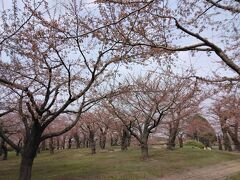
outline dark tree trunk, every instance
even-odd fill
[[[235,123],[234,130],[234,132],[232,132],[232,131],[229,127],[228,130],[229,134],[233,142],[235,150],[238,151],[240,151],[240,142],[238,138],[238,123]]]
[[[60,142],[59,137],[60,136],[56,137],[56,141],[57,145],[55,146],[57,146],[57,150],[61,149],[60,148]]]
[[[148,149],[148,142],[149,132],[143,132],[142,137],[141,135],[141,139],[139,139],[141,151],[142,159],[145,160],[149,158]]]
[[[7,160],[8,156],[8,153],[7,146],[4,140],[2,138],[1,145],[3,155],[2,160]]]
[[[238,137],[237,137],[234,135],[235,136],[231,136],[232,142],[233,140],[234,147],[236,151],[240,151],[240,141],[239,143]]]
[[[111,135],[110,141],[110,145],[113,146],[113,137]]]
[[[127,140],[128,148],[130,146],[131,142],[131,134],[129,132],[128,142]]]
[[[71,149],[72,145],[72,137],[69,137],[68,142],[68,149]]]
[[[76,147],[77,149],[80,148],[80,138],[78,134],[79,133],[75,133],[73,137],[74,137],[76,143]]]
[[[101,133],[100,135],[100,139],[99,144],[101,149],[105,149],[106,143],[106,133]]]
[[[52,136],[49,140],[49,146],[50,154],[54,154],[54,145],[53,138]]]
[[[31,180],[31,175],[33,162],[34,158],[30,157],[25,154],[26,155],[22,156],[22,158],[20,166],[20,175],[19,180]],[[33,149],[28,151],[30,152],[28,153],[32,153],[34,151]],[[29,151],[33,151],[31,152]]]
[[[168,139],[167,145],[167,149],[170,150],[174,150],[175,148],[175,146],[176,134],[171,134]]]
[[[96,148],[95,141],[93,142],[91,142],[91,154],[96,154]]]
[[[147,141],[149,141],[145,138],[143,139],[142,140],[140,144],[141,149],[142,159],[145,160],[149,158],[148,150],[148,146]]]
[[[176,145],[175,143],[179,127],[179,125],[180,119],[176,119],[175,121],[169,123],[169,136],[167,144],[167,149],[170,150],[174,150]]]
[[[123,151],[127,150],[127,149],[130,144],[130,140],[131,136],[129,131],[124,127],[122,130],[121,141],[121,150]]]
[[[182,148],[183,148],[183,135],[181,133],[178,137],[179,143],[179,147]]]
[[[62,149],[65,149],[65,146],[66,136],[63,136],[62,143]]]
[[[120,137],[116,136],[114,139],[114,146],[118,146],[118,138]]]
[[[94,132],[90,130],[89,133],[89,143],[91,150],[91,154],[96,154],[96,143],[94,137],[95,139],[95,133]]]
[[[217,137],[218,145],[219,150],[223,150],[222,143],[222,138],[219,134]]]
[[[227,125],[226,124],[227,119],[223,118],[221,118],[220,121],[221,128],[223,135],[223,143],[225,151],[232,151],[231,143],[229,138]]]
[[[87,144],[87,139],[85,134],[83,134],[82,143],[82,147],[85,148],[86,148]]]
[[[20,152],[20,150],[16,150],[16,156],[19,156]]]
[[[232,151],[231,143],[229,139],[229,137],[227,133],[228,132],[224,132],[223,134],[223,138],[224,144],[223,142],[224,146],[224,149],[227,151]]]
[[[26,141],[23,149],[21,162],[20,167],[20,171],[19,180],[31,180],[31,176],[33,161],[36,156],[37,150],[39,146],[42,132],[37,125],[33,125],[31,132],[27,138],[26,136]]]
[[[111,146],[117,146],[118,144],[118,136],[114,135],[116,136],[112,136],[111,139]]]
[[[194,132],[193,135],[193,139],[197,141],[199,141],[198,133],[196,132]]]
[[[90,144],[88,139],[87,141],[86,139],[86,148],[89,148],[89,144]]]
[[[235,144],[235,150],[240,151],[240,143],[238,134],[239,130],[239,125],[238,120],[235,124],[235,128],[234,129],[236,141]]]
[[[18,142],[17,147],[18,145],[18,149],[14,151],[16,151],[16,156],[19,156],[21,147],[22,147],[21,142],[22,144],[22,140],[21,138]]]
[[[0,136],[0,155],[1,157],[3,152],[2,147],[2,138]]]

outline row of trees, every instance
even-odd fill
[[[235,150],[240,151],[240,143],[239,130],[240,132],[239,123],[239,106],[240,100],[237,93],[236,94],[234,93],[235,94],[230,94],[219,97],[215,102],[212,107],[211,110],[212,113],[219,122],[221,131],[222,132],[219,136],[218,138],[220,142],[219,142],[221,145],[221,139],[223,139],[224,144],[223,142],[224,148],[225,150],[232,151],[232,147],[231,144],[233,143]],[[222,149],[222,147],[219,148]]]
[[[182,121],[198,110],[200,102],[208,96],[200,90],[196,78],[210,82],[230,82],[233,87],[239,82],[240,69],[238,65],[239,49],[238,25],[239,7],[239,1],[230,2],[230,1],[217,2],[206,0],[176,1],[176,6],[166,0],[162,1],[155,0],[147,1],[96,1],[96,5],[90,6],[84,1],[71,1],[53,6],[44,0],[32,3],[26,0],[22,2],[13,1],[11,10],[3,9],[1,16],[0,48],[1,52],[0,69],[0,101],[1,115],[0,134],[3,144],[7,143],[19,153],[21,153],[20,180],[26,180],[31,179],[32,164],[40,145],[46,140],[54,138],[66,133],[79,123],[82,132],[88,132],[91,147],[95,146],[94,138],[95,130],[98,125],[92,121],[102,109],[112,116],[111,121],[121,122],[124,133],[129,133],[136,138],[140,145],[144,159],[148,156],[148,148],[147,144],[149,135],[158,129],[158,125],[162,123],[169,128],[170,137],[168,144],[169,149],[173,148],[176,135],[184,125]],[[150,74],[145,77],[128,79],[123,85],[115,86],[115,80],[119,64],[128,67],[133,63],[142,63],[154,59],[162,66],[170,68],[174,63],[178,51],[204,52],[209,53],[213,52],[234,75],[230,77],[221,77],[218,73],[212,79],[203,78],[187,73],[181,77],[170,70],[155,76]],[[208,35],[209,30],[213,33],[221,32],[216,41]],[[102,134],[101,141],[104,142],[105,125],[100,127]],[[231,134],[232,128],[227,128],[227,134]],[[188,43],[179,45],[179,41]],[[190,76],[196,80],[185,78]],[[95,111],[96,106],[101,110]],[[81,119],[88,119],[83,123]],[[224,122],[228,122],[224,116]],[[229,117],[229,121],[235,118]],[[226,129],[224,124],[222,130]]]
[[[74,137],[78,147],[80,146],[79,137],[79,131],[88,139],[89,145],[92,149],[92,153],[95,153],[95,135],[98,130],[100,143],[100,147],[104,149],[106,142],[106,137],[108,130],[114,131],[123,136],[122,149],[126,149],[128,142],[127,138],[129,133],[136,138],[140,145],[144,159],[148,158],[148,139],[150,134],[156,132],[158,125],[170,126],[165,129],[169,129],[169,137],[168,148],[172,150],[175,146],[175,140],[178,134],[186,119],[192,116],[200,110],[199,104],[208,96],[199,89],[197,82],[186,78],[176,76],[169,72],[164,72],[160,74],[149,73],[147,76],[141,77],[132,77],[124,81],[118,89],[121,89],[121,93],[106,97],[91,110],[83,113],[75,127],[70,130],[69,141]],[[25,139],[25,127],[16,122],[14,127],[10,119],[19,121],[18,112],[13,111],[2,120],[2,132],[5,131],[5,135],[8,133],[16,143],[15,135],[11,135],[8,125],[10,123],[15,133],[18,132],[18,137],[20,140]],[[58,117],[45,131],[45,134],[51,134],[65,128],[71,119],[71,115]],[[54,137],[51,135],[50,139]],[[16,149],[14,145],[12,147]],[[69,142],[70,147],[71,142]]]

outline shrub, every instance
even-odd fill
[[[186,142],[185,141],[185,146],[189,146],[196,147],[202,149],[204,148],[204,144],[198,141],[194,140],[190,140]]]

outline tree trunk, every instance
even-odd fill
[[[194,132],[193,135],[193,139],[197,141],[199,141],[198,132]]]
[[[228,132],[233,142],[235,150],[238,151],[240,151],[240,142],[238,138],[238,123],[235,123],[234,132],[231,132],[233,131],[229,128],[228,127]]]
[[[19,180],[31,180],[31,176],[32,168],[34,157],[27,156],[26,154],[22,156],[22,158],[20,166],[20,175]],[[30,150],[29,151],[29,152],[32,151],[31,153],[33,153],[34,149]]]
[[[140,143],[141,149],[142,159],[145,160],[149,158],[148,149],[148,147],[147,140],[144,139],[141,143],[141,145]]]
[[[19,156],[20,152],[20,150],[16,150],[16,156]]]
[[[118,136],[112,136],[111,139],[111,146],[117,146],[118,144]]]
[[[170,150],[174,150],[176,145],[175,143],[179,127],[180,119],[175,119],[175,121],[171,122],[169,122],[169,136],[167,144],[167,149]]]
[[[110,141],[110,145],[113,146],[113,137],[111,135]]]
[[[60,136],[56,137],[57,149],[58,151],[60,148],[60,142],[59,137]]]
[[[71,149],[72,145],[72,137],[69,137],[68,142],[68,149]]]
[[[31,176],[33,161],[36,156],[37,150],[39,146],[41,138],[42,130],[41,132],[37,126],[38,125],[33,125],[31,132],[27,138],[26,136],[26,141],[23,149],[21,162],[20,167],[20,171],[19,180],[31,180]]]
[[[0,155],[1,157],[3,153],[2,146],[2,138],[0,136]]]
[[[49,140],[49,146],[50,154],[54,154],[54,147],[53,138],[52,136]]]
[[[74,137],[76,143],[76,147],[77,149],[80,148],[80,139],[78,133],[76,132],[73,137]]]
[[[2,151],[3,155],[2,160],[7,160],[8,156],[8,152],[6,144],[4,140],[5,139],[2,139],[1,144]]]
[[[3,152],[2,147],[2,138],[0,136],[0,155],[1,157]]]
[[[232,142],[233,140],[234,147],[236,151],[240,151],[240,143],[238,139],[239,138],[235,136],[231,136]]]
[[[228,120],[224,118],[220,118],[220,122],[221,128],[223,135],[223,143],[225,151],[232,151],[231,143],[228,135],[228,128],[226,124],[226,120]]]
[[[22,140],[21,138],[18,142],[17,147],[18,145],[18,149],[14,151],[16,151],[16,156],[19,156],[21,147],[22,147]]]
[[[181,133],[178,137],[179,143],[179,147],[182,148],[183,148],[183,135]]]
[[[62,149],[65,149],[65,144],[66,136],[63,136],[62,143]]]
[[[141,151],[142,159],[145,160],[149,158],[148,149],[148,142],[149,132],[143,132],[143,135],[141,136],[140,143]]]
[[[99,144],[101,149],[105,149],[106,143],[106,133],[101,133],[100,135],[100,139]]]
[[[175,133],[173,134],[171,134],[168,139],[167,145],[167,149],[170,150],[174,150],[175,149],[175,145],[176,135]]]
[[[91,150],[91,154],[96,154],[96,144],[94,139],[95,137],[95,133],[92,131],[90,131],[89,134],[89,143]]]
[[[82,147],[85,148],[86,148],[87,144],[87,139],[85,134],[83,134],[82,143]]]
[[[96,154],[96,147],[95,142],[92,142],[91,145],[91,154]]]
[[[131,135],[130,132],[127,140],[127,146],[129,147],[131,143]]]
[[[239,130],[239,125],[238,121],[236,121],[234,130],[235,134],[236,142],[234,143],[235,145],[235,150],[240,151],[240,143],[238,134]]]
[[[222,138],[219,134],[217,137],[217,138],[219,150],[223,150],[222,143]]]
[[[130,144],[130,140],[131,136],[128,130],[124,127],[122,130],[121,143],[121,150],[123,151],[127,150],[127,149]]]
[[[224,131],[223,136],[224,144],[223,142],[225,151],[232,151],[231,143],[229,139],[229,137],[226,131],[225,133]]]
[[[88,139],[87,141],[86,139],[86,148],[89,148],[89,144],[90,144]]]

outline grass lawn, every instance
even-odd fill
[[[34,162],[33,171],[33,180],[61,180],[88,179],[92,180],[99,179],[130,180],[153,179],[157,177],[161,177],[167,174],[176,173],[185,169],[195,168],[230,160],[240,159],[240,154],[216,151],[218,150],[209,151],[189,148],[185,148],[172,151],[168,151],[164,149],[150,149],[150,159],[146,161],[142,161],[140,158],[140,151],[137,149],[132,149],[125,152],[118,151],[110,152],[105,151],[103,152],[99,152],[95,155],[89,154],[90,150],[86,149],[82,149],[62,150],[56,151],[54,155],[50,155],[48,151],[38,155]],[[9,160],[5,161],[0,161],[0,180],[12,180],[17,179],[20,160],[14,153],[9,153]]]
[[[228,180],[240,180],[240,173],[237,174],[232,176],[233,177],[228,178]]]

